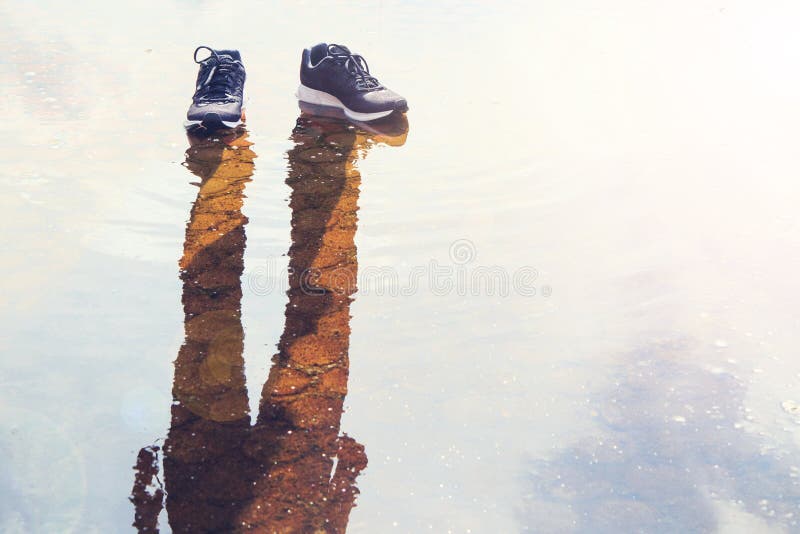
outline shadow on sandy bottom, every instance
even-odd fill
[[[744,429],[739,422],[746,418],[743,406],[746,387],[730,373],[702,369],[676,357],[687,349],[682,342],[648,346],[631,355],[618,369],[618,386],[595,399],[602,433],[563,450],[551,459],[530,461],[525,487],[530,489],[517,513],[524,532],[713,532],[724,526],[724,515],[773,529],[796,531],[800,507],[800,487],[797,468],[797,451],[782,450]]]

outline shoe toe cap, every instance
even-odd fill
[[[386,89],[369,92],[364,94],[363,99],[364,103],[370,108],[368,111],[378,111],[387,110],[406,111],[408,108],[406,99],[393,91]]]
[[[192,105],[187,112],[187,118],[190,120],[201,120],[210,115],[216,115],[220,120],[231,121],[235,121],[240,119],[242,115],[242,107],[240,103],[236,102],[221,103],[215,102],[199,102]]]

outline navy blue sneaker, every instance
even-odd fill
[[[216,129],[224,127],[236,127],[244,121],[242,106],[244,85],[246,75],[239,51],[235,50],[214,50],[206,46],[200,46],[195,50],[194,59],[200,65],[193,102],[187,113],[186,128],[202,125],[208,129]],[[211,54],[205,59],[198,61],[197,56],[200,50],[207,50]]]
[[[297,96],[300,101],[315,105],[339,108],[352,120],[364,122],[379,119],[396,111],[402,113],[408,110],[407,102],[403,97],[381,85],[375,77],[370,74],[368,65],[362,56],[351,53],[347,47],[335,44],[321,43],[303,51],[300,72],[301,85],[299,86]]]

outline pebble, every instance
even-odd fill
[[[800,404],[794,401],[790,400],[786,400],[781,403],[781,406],[785,412],[795,415],[800,414]]]

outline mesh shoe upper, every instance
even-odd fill
[[[202,121],[209,115],[215,115],[222,121],[239,121],[242,114],[243,90],[246,76],[240,53],[236,50],[214,50],[205,46],[200,46],[195,51],[195,61],[200,65],[197,80],[196,91],[193,97],[193,102],[187,113],[187,119]],[[209,51],[211,55],[207,59],[197,61],[197,53],[204,49]]]
[[[369,113],[385,111],[396,111],[405,112],[408,108],[406,100],[395,92],[383,86],[375,77],[370,74],[368,65],[362,56],[351,53],[347,47],[335,44],[321,43],[303,51],[300,73],[301,82],[304,86],[333,95],[341,101],[347,108],[360,113]]]

